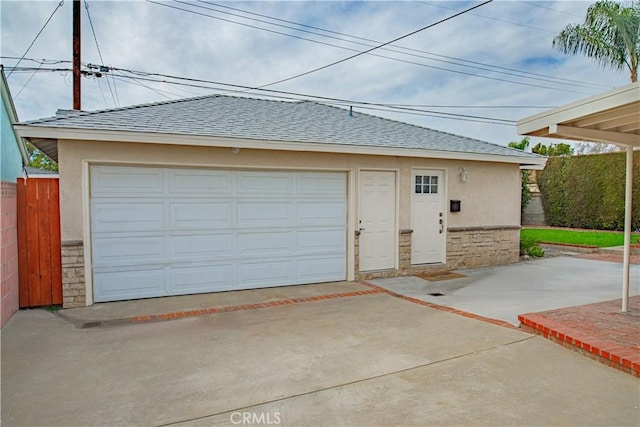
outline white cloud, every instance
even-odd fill
[[[354,52],[288,37],[170,8],[178,7],[358,50],[366,48],[341,40],[333,40],[223,14],[197,7],[213,7],[204,3],[165,2],[164,6],[142,1],[88,1],[89,7],[105,63],[116,67],[252,86],[273,82],[351,56]],[[567,23],[580,22],[591,1],[538,2],[538,6],[516,1],[495,1],[470,13],[457,17],[400,41],[396,45],[468,60],[613,87],[628,83],[628,74],[601,69],[586,58],[565,56],[552,49],[551,40]],[[277,85],[273,89],[370,102],[439,105],[560,105],[603,90],[555,84],[457,66],[380,49],[377,54],[437,67],[571,90],[577,93],[520,85],[461,74],[365,55],[307,76]],[[455,12],[479,3],[465,2],[432,2],[437,6],[416,2],[263,2],[228,2],[224,5],[357,36],[385,42],[451,15]],[[1,6],[0,53],[4,56],[20,57],[58,3],[54,1],[35,2],[3,0]],[[72,107],[70,73],[50,73],[38,72],[17,98],[16,105],[20,119],[26,120],[53,115],[57,109]],[[520,139],[514,127],[376,111],[365,112],[501,144]],[[71,60],[71,1],[67,1],[54,17],[26,57],[40,59]],[[210,93],[214,91],[147,82],[118,79],[115,83],[121,106]],[[101,109],[115,106],[106,79],[83,78],[83,109]],[[445,109],[439,111],[516,120],[541,110],[516,108],[502,109]],[[83,62],[99,63],[99,59],[86,13],[83,7]],[[31,73],[17,73],[8,79],[15,97],[30,77]],[[4,66],[13,66],[17,61],[3,58]],[[20,66],[34,66],[33,62],[23,61]]]

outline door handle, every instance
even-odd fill
[[[364,227],[360,227],[359,230],[359,231],[363,231],[366,229]]]

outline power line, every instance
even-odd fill
[[[564,11],[552,8],[548,6],[543,5],[532,2],[521,0],[520,1],[520,2],[528,5],[553,11],[556,12],[581,19],[581,17],[577,15]]]
[[[305,76],[318,71],[323,70],[328,68],[350,60],[401,40],[445,22],[470,11],[476,9],[493,1],[494,0],[487,0],[482,3],[455,14],[431,24],[379,45],[334,62],[290,77],[259,86],[259,88],[263,88],[271,86]]]
[[[396,110],[380,108],[368,106],[359,106],[358,108],[369,110],[389,112],[421,116],[438,118],[445,119],[462,121],[469,122],[473,122],[498,125],[507,126],[515,126],[517,122],[515,121],[510,121],[498,119],[502,121],[493,121],[488,118],[486,119],[481,119],[465,118],[462,114],[461,117],[453,116],[444,116],[436,115],[437,113],[432,114],[407,111],[396,111]]]
[[[136,85],[147,89],[163,97],[168,100],[169,100],[173,99],[161,92],[171,93],[170,92],[164,91],[159,90],[151,87],[139,81],[139,79],[129,76],[117,76],[117,79],[121,81]],[[127,80],[131,80],[132,81],[127,81]],[[116,78],[115,75],[114,78]]]
[[[90,26],[96,46],[99,57],[103,66],[105,63],[100,49],[95,30],[91,16],[89,10],[89,5],[87,1],[88,0],[84,0],[85,8],[90,25]],[[107,75],[106,79],[109,90],[115,106],[119,106],[117,104],[116,99]],[[115,87],[115,80],[114,85]]]
[[[489,16],[479,14],[475,13],[469,13],[471,15],[487,19],[510,24],[540,31],[553,34],[553,31],[537,27],[527,25],[497,18]],[[459,10],[454,8],[440,4],[435,4],[423,1],[416,0],[416,2],[429,6],[446,9],[453,10]]]
[[[374,106],[378,104],[369,103],[351,102],[345,100],[339,100],[339,102],[323,102],[330,105],[356,105],[360,108],[365,109],[382,111],[413,115],[446,119],[460,120],[464,121],[513,126],[516,122],[511,120],[488,117],[467,115],[414,109],[400,108],[381,108]],[[232,89],[214,88],[192,83],[187,83],[173,82],[142,77],[137,77],[136,80],[143,80],[153,82],[159,82],[213,90],[231,92],[237,92],[237,90]],[[269,97],[287,100],[300,101],[304,101],[305,99],[296,98],[272,95]],[[306,100],[312,100],[318,98],[328,98],[326,97],[317,97],[310,94]],[[131,77],[125,76],[118,76],[119,79]],[[297,96],[306,96],[299,94],[293,94]]]
[[[36,35],[35,37],[24,53],[20,58],[15,66],[19,65],[22,60],[27,54],[37,40],[41,34],[53,17],[58,10],[59,9],[63,6],[65,0],[61,0],[60,2],[54,10],[40,30]],[[12,72],[9,72],[8,76],[7,74],[7,79],[11,76]]]
[[[52,65],[50,64],[71,63],[73,62],[69,60],[60,60],[44,59],[40,59],[28,58],[22,57],[22,61],[23,60],[34,62],[41,64]],[[0,56],[0,58],[5,59],[10,59],[15,60],[20,59],[20,57],[12,56]],[[17,64],[13,66],[17,68]]]
[[[432,52],[395,45],[393,49],[389,47],[381,49],[388,51],[430,60],[486,71],[553,83],[568,82],[575,86],[590,88],[607,88],[607,86],[571,79],[557,77],[505,67],[438,54]],[[382,42],[374,40],[325,29],[282,19],[237,8],[219,4],[204,0],[198,0],[199,2],[243,13],[303,27],[377,44]],[[369,47],[372,45],[337,37],[300,29],[263,20],[244,16],[205,6],[193,5],[193,6],[245,19],[251,19],[258,22],[285,28],[355,44]],[[254,26],[205,14],[205,16],[265,31],[270,31],[264,28]],[[404,62],[400,59],[381,55],[373,55],[383,58]],[[192,5],[186,1],[173,0],[178,3]],[[407,53],[414,52],[432,56],[432,57]],[[296,37],[290,34],[275,32],[287,36]],[[452,10],[456,9],[444,6],[436,6]],[[508,71],[504,72],[495,71],[491,68]],[[417,64],[410,62],[411,64],[427,66],[426,64]],[[456,72],[456,70],[443,69],[447,71]],[[339,48],[344,47],[327,44]],[[188,12],[190,10],[177,8]],[[315,41],[306,38],[302,40]],[[526,77],[533,76],[542,78]],[[445,58],[445,60],[435,58]],[[483,15],[471,14],[478,16]]]
[[[386,107],[393,108],[393,112],[410,112],[414,114],[441,114],[445,116],[450,116],[498,121],[512,123],[510,120],[496,118],[492,117],[476,116],[416,109],[407,107],[394,107],[389,104],[383,104],[361,101],[346,100],[346,99],[322,96],[303,94],[293,92],[270,89],[258,89],[263,92],[267,92],[270,97],[292,100],[319,100],[330,103],[340,103],[348,105],[371,106],[376,107]],[[131,73],[136,75],[138,79],[156,82],[161,82],[169,84],[176,84],[213,90],[221,90],[227,92],[236,92],[240,89],[253,89],[248,86],[218,82],[207,80],[174,76],[160,73],[149,73],[131,70],[115,68],[115,70]],[[159,80],[148,78],[152,76],[177,80],[183,80],[190,83],[175,82],[164,80]],[[202,85],[202,83],[234,88],[233,89],[217,88]],[[300,98],[293,98],[290,96],[295,96]]]
[[[265,92],[267,97],[292,101],[309,101],[320,102],[331,105],[352,106],[356,105],[360,108],[365,109],[430,117],[459,120],[492,124],[513,125],[515,121],[493,117],[453,113],[421,109],[424,106],[409,104],[394,104],[349,100],[340,98],[303,94],[293,92],[270,89],[259,89],[260,92]],[[113,67],[110,71],[117,71],[121,74],[113,76],[122,81],[126,79],[131,80],[134,84],[148,89],[168,99],[162,92],[177,96],[182,96],[174,93],[153,88],[140,81],[144,81],[191,87],[202,89],[235,93],[240,89],[251,89],[251,87],[208,80],[176,76],[159,73],[154,73],[118,68]],[[549,108],[546,106],[496,106],[507,108]],[[73,71],[70,69],[43,69],[40,71]],[[440,106],[440,108],[455,107],[463,108],[467,106]],[[157,77],[179,81],[161,80],[152,77]],[[222,86],[218,87],[208,86],[204,84]],[[121,73],[129,73],[136,76],[126,75]],[[24,70],[33,71],[31,67]]]
[[[558,105],[449,105],[427,104],[412,104],[390,103],[376,103],[376,105],[391,107],[406,107],[429,108],[445,108],[468,109],[547,109],[554,108]],[[32,61],[41,64],[71,63],[71,61],[62,60],[44,59],[40,60],[31,58],[23,58],[27,61]],[[32,67],[19,67],[15,72],[48,71],[69,71],[69,69],[44,69]],[[0,58],[7,59],[17,59],[17,57],[5,56],[0,56]],[[184,96],[184,95],[166,91],[164,92],[177,96]],[[189,96],[193,96],[194,93],[184,92]],[[116,68],[108,67],[111,69],[116,70]],[[142,72],[145,76],[148,73]],[[88,64],[82,64],[86,66]]]
[[[400,59],[374,53],[368,53],[369,55],[437,70],[475,77],[480,78],[526,86],[572,93],[585,94],[589,95],[593,93],[540,85],[478,74],[420,63],[418,62]],[[145,0],[150,3],[202,16],[268,32],[311,42],[350,51],[362,53],[356,49],[298,36],[231,20],[196,11],[158,2],[153,0]],[[578,84],[572,83],[572,86],[593,87],[593,84],[586,84],[579,82]],[[433,58],[426,58],[422,56],[404,53],[402,54],[433,60]],[[446,57],[443,55],[431,54],[435,56]],[[458,64],[452,63],[459,66],[469,66],[462,64]],[[532,78],[524,76],[517,76],[524,78]],[[416,49],[401,48],[408,50],[414,50]],[[352,43],[362,44],[363,43],[351,42]],[[492,72],[497,72],[492,70],[486,70]],[[382,49],[386,51],[392,49]],[[440,62],[449,62],[440,60]],[[470,67],[474,69],[479,67]],[[559,79],[563,81],[568,79]],[[560,82],[551,82],[556,83],[560,84]],[[474,61],[466,61],[471,63]],[[523,73],[517,69],[516,71]],[[173,1],[179,2],[178,0]],[[206,9],[205,7],[199,6]]]
[[[13,98],[14,100],[18,98],[19,96],[27,86],[33,78],[43,65],[42,62],[38,68],[34,70],[32,74],[26,82],[18,92]]]
[[[101,85],[100,80],[100,79],[94,76],[94,80],[95,80],[100,91],[102,97],[105,104],[105,107],[108,108],[108,106],[109,106],[105,96],[104,91]]]

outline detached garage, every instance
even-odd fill
[[[346,280],[346,177],[345,173],[212,170],[205,169],[96,166],[91,167],[91,223],[94,293],[96,302],[264,287]]]
[[[16,131],[59,162],[64,306],[74,307],[109,301],[415,274],[427,271],[505,264],[518,261],[520,218],[520,167],[543,168],[546,158],[494,144],[307,101],[289,102],[216,95],[101,111],[60,111],[56,116],[15,125]],[[453,199],[461,209],[450,210]]]

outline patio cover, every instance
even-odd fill
[[[624,237],[622,312],[628,311],[630,259],[631,227],[633,148],[640,148],[640,81],[625,86],[519,120],[517,124],[518,133],[522,135],[614,144],[626,148],[625,232]]]

